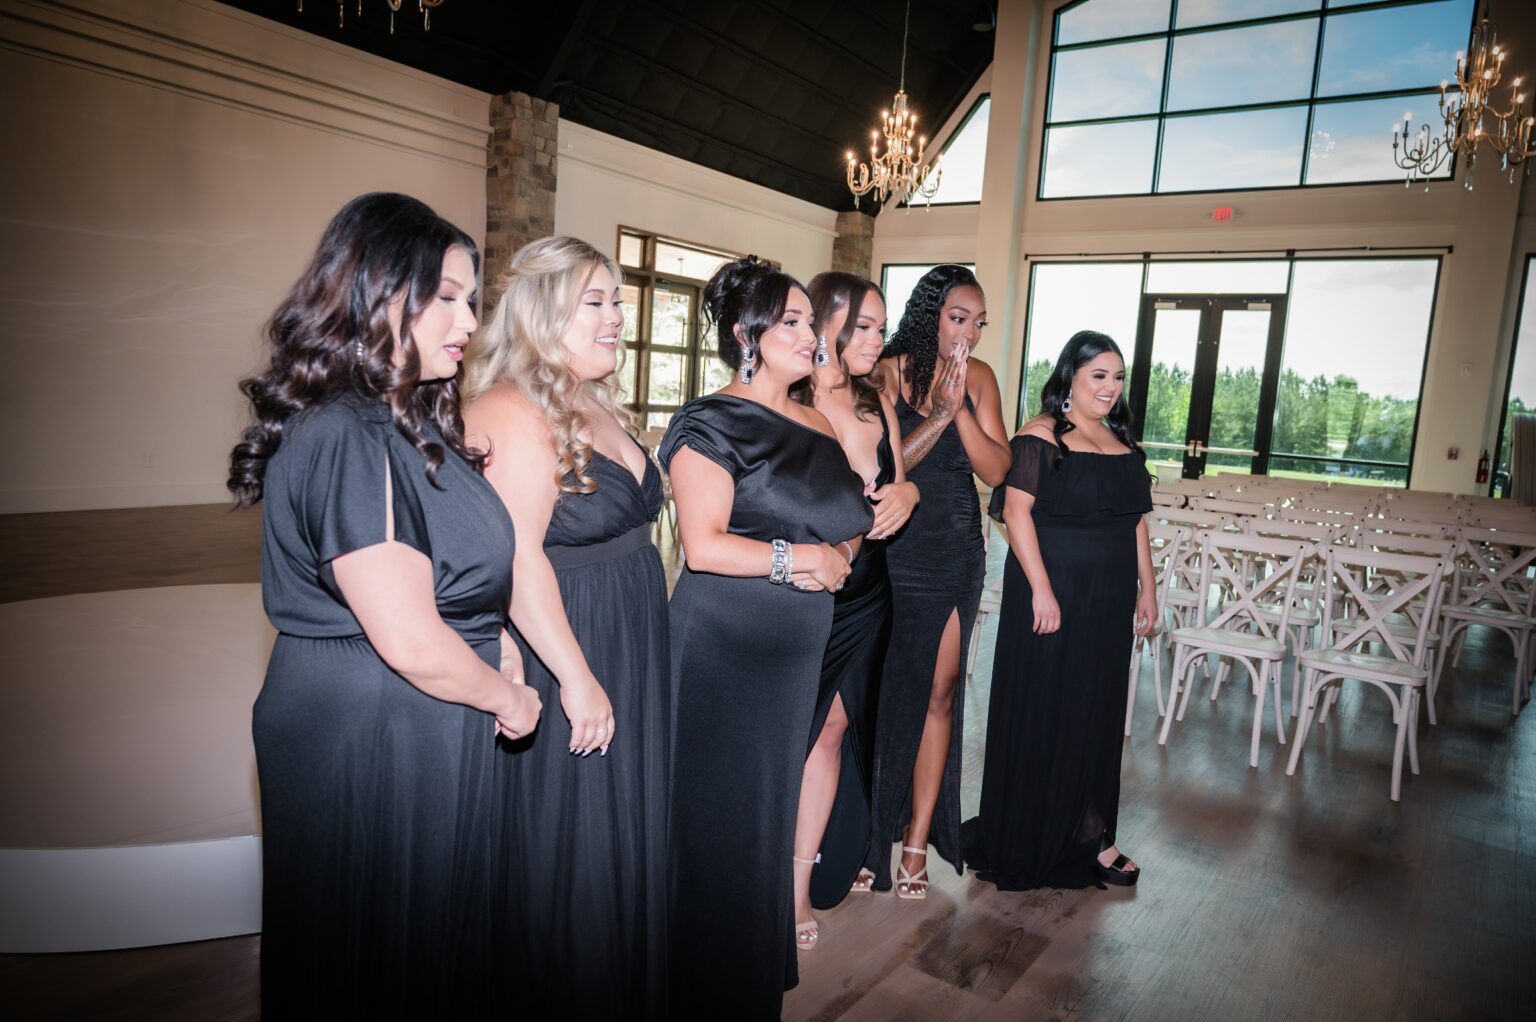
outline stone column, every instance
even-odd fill
[[[831,270],[850,272],[867,278],[870,276],[873,250],[875,219],[871,216],[860,211],[846,211],[838,213],[836,221],[836,237],[833,245]]]
[[[487,219],[482,267],[485,294],[480,306],[486,309],[496,296],[496,282],[511,255],[525,243],[554,233],[555,212],[558,105],[517,92],[494,97],[491,106],[491,140],[487,155],[486,195],[487,199]]]

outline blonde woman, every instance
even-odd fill
[[[506,744],[503,807],[513,872],[505,923],[514,928],[513,990],[520,1012],[538,1018],[663,1017],[665,1005],[667,768],[669,751],[668,640],[665,579],[650,533],[662,502],[662,481],[618,404],[616,379],[622,323],[618,267],[602,253],[572,237],[551,237],[531,243],[514,254],[503,278],[501,299],[473,349],[467,380],[466,433],[487,456],[486,475],[510,513],[517,531],[511,621],[528,654],[525,677],[551,709],[535,733]]]

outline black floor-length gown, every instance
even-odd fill
[[[447,450],[433,483],[425,476],[426,458],[398,433],[384,405],[348,396],[292,420],[266,471],[262,583],[266,610],[278,633],[253,719],[263,822],[262,1002],[266,1018],[414,1018],[467,1016],[483,1010],[497,991],[492,921],[504,857],[494,844],[494,719],[483,712],[428,696],[390,669],[370,645],[335,584],[331,562],[341,555],[386,541],[386,495],[392,492],[394,537],[430,558],[439,614],[488,664],[498,664],[500,633],[511,593],[512,523],[495,491],[471,467]]]
[[[545,533],[544,552],[554,567],[566,616],[588,664],[612,704],[616,733],[607,754],[570,755],[571,729],[561,708],[559,684],[520,634],[514,633],[525,652],[526,680],[539,694],[545,710],[538,729],[525,739],[505,744],[501,765],[511,897],[504,907],[512,935],[508,994],[517,1014],[534,1019],[666,1018],[666,841],[671,718],[665,577],[650,531],[663,501],[660,473],[648,458],[641,482],[622,464],[595,452],[591,467],[598,486],[593,494],[562,496]]]
[[[683,569],[669,607],[675,716],[671,844],[671,1003],[675,1018],[778,1019],[783,992],[797,982],[793,929],[792,854],[800,784],[833,611],[833,595],[769,583],[765,551],[762,577],[729,577]],[[685,446],[727,470],[735,483],[729,531],[754,540],[836,544],[867,531],[873,518],[859,478],[836,439],[747,399],[715,393],[695,400],[677,412],[659,449],[664,466]]]
[[[979,815],[964,824],[966,858],[982,879],[1006,890],[1099,885],[1095,869],[1101,838],[1116,839],[1124,719],[1138,582],[1136,525],[1151,508],[1149,477],[1141,456],[1066,452],[1040,437],[1024,435],[1011,440],[1013,461],[1005,485],[1035,495],[1032,516],[1045,569],[1061,612],[1061,629],[1047,636],[1033,633],[1032,588],[1011,551],[1007,561],[994,664]],[[1000,516],[1003,500],[994,496],[993,511]]]
[[[812,726],[811,745],[815,742],[829,714],[834,696],[840,696],[849,723],[840,748],[841,766],[836,794],[810,881],[810,900],[815,909],[830,909],[843,901],[867,858],[873,837],[871,807],[878,696],[891,627],[891,599],[884,540],[865,538],[841,593],[836,594],[831,627]],[[889,433],[882,415],[882,433],[876,449],[878,472],[872,484],[878,488],[895,480],[895,457]]]
[[[913,771],[926,719],[942,633],[952,613],[959,617],[961,668],[977,614],[986,568],[979,499],[970,462],[956,425],[951,421],[925,457],[907,470],[907,478],[917,485],[923,497],[906,526],[888,542],[887,561],[893,594],[893,628],[881,690],[876,745],[874,810],[877,829],[868,864],[877,876],[874,886],[882,890],[891,887],[891,843],[899,841],[910,816]],[[956,681],[950,744],[928,839],[935,851],[961,873],[960,812],[961,761],[963,741],[964,673]],[[927,420],[899,394],[895,403],[904,437]]]

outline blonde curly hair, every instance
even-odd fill
[[[612,413],[629,433],[635,434],[634,415],[620,404],[618,370],[596,380],[582,380],[570,369],[568,352],[561,341],[576,315],[578,302],[599,267],[607,268],[616,284],[622,281],[621,271],[614,261],[586,242],[567,236],[552,236],[529,243],[515,252],[499,282],[502,297],[471,345],[464,386],[466,403],[502,381],[510,382],[541,411],[547,423],[557,460],[555,480],[562,493],[592,494],[597,486],[592,470],[593,449],[589,417],[575,406],[582,391],[600,407]]]

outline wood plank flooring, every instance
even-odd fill
[[[899,901],[890,894],[855,895],[821,916],[822,944],[801,958],[801,985],[785,997],[785,1020],[1105,1019],[1180,1020],[1527,1019],[1536,999],[1536,710],[1514,719],[1508,711],[1510,661],[1504,639],[1478,633],[1441,696],[1441,725],[1420,730],[1423,775],[1406,777],[1400,805],[1387,799],[1393,730],[1383,697],[1348,689],[1336,715],[1313,735],[1295,778],[1283,775],[1289,748],[1275,744],[1272,721],[1266,724],[1260,769],[1246,766],[1252,696],[1231,685],[1214,704],[1199,692],[1165,748],[1156,744],[1157,715],[1148,671],[1143,674],[1135,733],[1125,745],[1121,843],[1147,870],[1141,885],[1129,890],[1005,893],[944,867],[933,870],[935,885],[926,902]],[[256,1017],[258,937],[159,948],[80,955],[0,956],[0,998],[8,1017],[48,1019],[236,1019]],[[973,812],[979,790],[993,627],[989,624],[967,702],[965,809]]]

